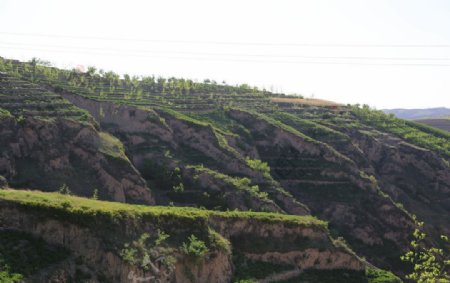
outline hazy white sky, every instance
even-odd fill
[[[450,1],[444,0],[354,0],[264,1],[260,0],[194,1],[76,1],[0,0],[0,56],[25,60],[36,57],[48,60],[61,67],[87,66],[91,65],[121,73],[183,77],[202,80],[208,78],[229,83],[246,83],[289,93],[293,92],[344,103],[365,103],[378,108],[420,108],[444,106],[450,107]]]

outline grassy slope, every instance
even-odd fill
[[[20,204],[29,207],[37,207],[50,209],[56,211],[62,211],[80,216],[93,216],[101,214],[114,218],[128,216],[134,217],[157,218],[161,216],[168,216],[183,219],[206,219],[211,216],[216,216],[226,218],[253,219],[268,223],[277,223],[282,222],[289,225],[314,226],[326,228],[327,223],[310,216],[299,216],[278,214],[274,213],[252,212],[244,212],[232,211],[224,212],[204,210],[194,208],[182,207],[149,206],[141,205],[133,205],[115,202],[102,201],[73,196],[58,194],[60,193],[48,193],[37,191],[28,191],[20,190],[4,189],[0,191],[0,199]]]

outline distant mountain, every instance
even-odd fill
[[[446,117],[450,116],[450,108],[440,107],[439,108],[417,109],[384,109],[383,111],[386,113],[392,113],[397,117],[399,118],[412,120],[432,118],[442,117]]]

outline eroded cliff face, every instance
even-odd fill
[[[210,208],[251,210],[279,212],[283,211],[300,215],[308,214],[308,210],[305,206],[286,195],[260,172],[254,170],[247,165],[245,159],[232,147],[225,144],[221,144],[220,137],[211,126],[199,124],[188,120],[179,118],[171,112],[160,110],[145,109],[89,99],[70,93],[61,93],[62,96],[79,107],[88,111],[99,123],[103,130],[108,132],[117,137],[124,143],[127,155],[143,176],[156,182],[155,187],[160,189],[156,196],[158,204],[167,204],[172,201],[182,205],[189,205],[196,204]],[[204,173],[200,182],[193,177],[186,165],[204,165],[226,174],[251,178],[253,185],[259,185],[260,189],[269,193],[274,201],[268,202],[224,184],[221,180]],[[164,178],[160,176],[150,176],[155,166],[167,172],[172,172],[177,167],[182,169],[185,194],[175,195],[171,188],[179,183],[161,182]],[[203,202],[199,202],[205,197],[204,192],[211,194],[220,194],[220,200],[214,201],[209,198]],[[243,194],[247,200],[240,199]],[[150,163],[153,167],[149,168]]]
[[[242,254],[248,259],[255,261],[268,262],[277,264],[290,265],[292,270],[304,270],[309,268],[326,269],[339,269],[362,270],[367,266],[354,254],[347,249],[343,247],[336,246],[333,242],[325,229],[318,227],[299,227],[286,225],[282,223],[273,223],[269,225],[261,225],[259,221],[245,220],[234,220],[214,219],[212,226],[223,235],[230,239],[234,249]]]
[[[34,118],[25,118],[19,121],[13,117],[0,120],[0,145],[0,175],[4,176],[10,185],[16,187],[38,188],[49,191],[56,191],[65,183],[74,194],[91,197],[97,188],[100,198],[124,202],[153,204],[153,199],[145,181],[125,156],[121,154],[116,144],[116,139],[104,133],[99,133],[92,124],[88,124],[66,119],[58,119],[51,121]]]
[[[367,133],[353,132],[352,137],[364,153],[371,165],[371,169],[373,173],[384,192],[388,193],[394,200],[403,204],[406,209],[413,212],[420,219],[426,222],[431,233],[435,237],[441,234],[450,234],[450,167],[445,159],[433,152],[413,145],[391,135],[373,132],[370,136]]]
[[[190,282],[191,278],[187,278],[192,272],[194,282],[229,282],[232,270],[229,256],[218,251],[208,254],[208,260],[199,266],[179,253],[174,255],[179,259],[173,272],[155,264],[156,269],[149,271],[145,271],[139,267],[133,266],[126,262],[115,252],[105,244],[112,231],[97,231],[64,220],[38,215],[32,211],[26,211],[13,205],[2,202],[2,208],[0,214],[0,228],[5,229],[12,229],[26,232],[43,239],[47,242],[68,249],[71,253],[70,258],[54,267],[50,270],[44,271],[29,278],[26,282],[70,282],[76,275],[77,270],[81,270],[91,278],[87,282],[100,282],[103,277],[109,282],[141,282],[141,279],[150,279],[149,282],[155,282],[156,278],[164,282]],[[185,273],[186,268],[191,273]]]
[[[124,217],[113,221],[100,213],[93,215],[85,214],[76,215],[61,208],[31,208],[26,205],[0,199],[0,229],[22,231],[42,239],[51,244],[65,248],[70,252],[69,256],[61,262],[26,278],[25,282],[69,282],[82,274],[87,282],[140,282],[144,279],[155,283],[157,278],[163,282],[231,282],[236,266],[233,266],[231,253],[225,250],[210,248],[209,252],[198,262],[176,249],[172,254],[176,260],[173,268],[168,268],[158,262],[153,263],[149,270],[144,270],[138,264],[133,265],[124,260],[120,253],[123,244],[135,240],[136,235],[147,233],[154,235],[160,227],[157,220]],[[248,259],[269,263],[291,265],[293,270],[301,270],[310,268],[323,269],[334,269],[363,270],[366,265],[348,250],[335,246],[330,239],[325,228],[299,224],[272,223],[254,219],[228,218],[213,216],[204,224],[173,227],[170,223],[160,223],[171,230],[171,237],[176,238],[187,232],[201,232],[213,228],[232,243],[231,251],[244,254]],[[255,239],[251,245],[243,245],[241,239]],[[287,280],[290,275],[282,274]],[[263,242],[269,245],[264,247]],[[291,276],[298,275],[294,272]]]
[[[230,153],[219,147],[219,143],[211,127],[200,125],[179,119],[163,111],[156,111],[149,109],[142,109],[123,105],[119,105],[109,102],[100,102],[69,93],[63,93],[62,95],[77,106],[90,112],[105,130],[121,138],[127,147],[130,157],[139,169],[142,165],[144,160],[148,158],[155,158],[156,154],[164,155],[163,149],[170,150],[174,152],[186,147],[190,149],[192,154],[202,158],[209,159],[213,162],[220,162],[221,165],[234,171],[250,171],[241,161],[237,159]],[[183,153],[188,154],[186,149]],[[186,159],[191,156],[185,156]]]

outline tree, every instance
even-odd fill
[[[446,236],[441,236],[441,238],[444,243],[445,249],[433,247],[429,247],[426,240],[427,236],[423,231],[423,227],[424,223],[419,221],[414,217],[417,227],[413,234],[413,239],[410,244],[411,248],[401,259],[406,262],[410,262],[413,266],[413,271],[405,277],[418,283],[450,283],[450,275],[448,271],[450,267],[450,239]]]
[[[97,69],[93,66],[89,66],[87,71],[86,74],[91,77],[93,77],[96,73]]]
[[[42,60],[38,58],[34,57],[29,61],[29,63],[32,68],[32,81],[34,81],[36,76],[37,66],[38,65],[45,66],[49,66],[51,65],[49,61]]]

